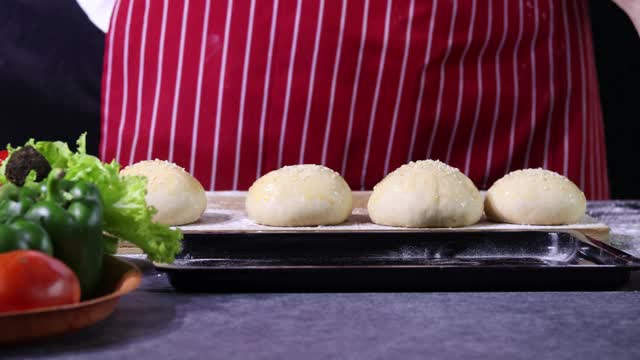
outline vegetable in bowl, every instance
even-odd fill
[[[8,146],[8,157],[0,166],[0,185],[9,183],[6,173],[7,167],[15,153],[24,147],[31,146],[46,158],[52,169],[61,169],[64,173],[63,181],[93,184],[101,194],[103,209],[103,234],[102,239],[105,251],[109,253],[115,253],[118,239],[126,240],[141,248],[151,261],[171,263],[180,249],[182,234],[179,230],[157,223],[152,220],[156,210],[145,202],[147,178],[136,176],[124,176],[120,174],[120,166],[115,160],[109,163],[104,163],[96,157],[86,153],[86,133],[78,138],[76,151],[72,151],[66,143],[57,141],[36,141],[31,139],[22,147],[15,148]],[[38,188],[42,186],[35,171],[31,171],[25,178],[23,188]]]

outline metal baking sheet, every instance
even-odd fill
[[[624,283],[629,278],[629,272],[640,268],[640,260],[576,231],[562,232],[513,231],[496,233],[478,232],[457,233],[445,232],[368,233],[360,232],[333,233],[329,236],[323,233],[287,233],[217,234],[214,241],[207,234],[186,234],[183,249],[173,264],[155,264],[158,269],[167,273],[173,286],[180,290],[196,291],[381,291],[505,289],[587,289],[614,288]]]
[[[208,206],[206,211],[198,222],[178,227],[184,234],[213,234],[236,233],[264,233],[271,232],[276,233],[289,232],[303,233],[373,232],[478,232],[523,231],[562,231],[577,230],[591,234],[599,238],[606,238],[609,232],[608,226],[586,215],[577,224],[550,226],[522,225],[495,223],[483,219],[478,223],[467,227],[451,228],[432,228],[412,229],[378,225],[371,222],[366,207],[370,192],[363,191],[353,192],[354,209],[346,223],[330,226],[298,227],[274,227],[257,224],[247,217],[244,207],[246,192],[232,191],[228,192],[211,192],[207,193],[208,201]]]

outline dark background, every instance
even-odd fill
[[[97,155],[99,138],[99,107],[104,35],[91,24],[74,0],[0,0],[0,124],[0,148],[7,143],[22,144],[30,137],[45,140],[75,141],[81,131],[87,131],[89,151]],[[640,40],[633,26],[624,13],[609,0],[590,0],[596,57],[605,125],[612,198],[640,198],[640,177],[635,169],[638,162],[636,155],[640,146]]]
[[[0,148],[4,149],[5,144],[21,145],[30,137],[40,140],[61,140],[73,143],[83,131],[88,131],[89,150],[97,155],[99,136],[99,125],[100,91],[104,42],[104,34],[90,22],[75,0],[0,0]]]
[[[624,12],[611,1],[599,0],[590,0],[595,52],[600,88],[600,92],[605,125],[608,165],[612,198],[640,198],[640,175],[637,169],[638,161],[636,157],[640,148],[640,38]]]

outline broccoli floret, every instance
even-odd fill
[[[18,186],[23,186],[27,177],[32,169],[36,174],[36,181],[41,181],[46,178],[51,170],[51,166],[44,156],[34,148],[31,146],[26,146],[12,153],[8,161],[5,172],[5,176],[9,181]]]

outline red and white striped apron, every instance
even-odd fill
[[[341,172],[353,189],[369,189],[391,170],[413,159],[440,159],[462,170],[482,189],[514,168],[544,167],[569,176],[592,200],[609,197],[603,128],[586,0],[430,0],[119,0],[116,5],[107,38],[104,64],[101,157],[106,160],[116,159],[124,165],[148,158],[168,159],[186,168],[211,190],[246,189],[260,175],[287,164],[308,163],[323,164]]]

